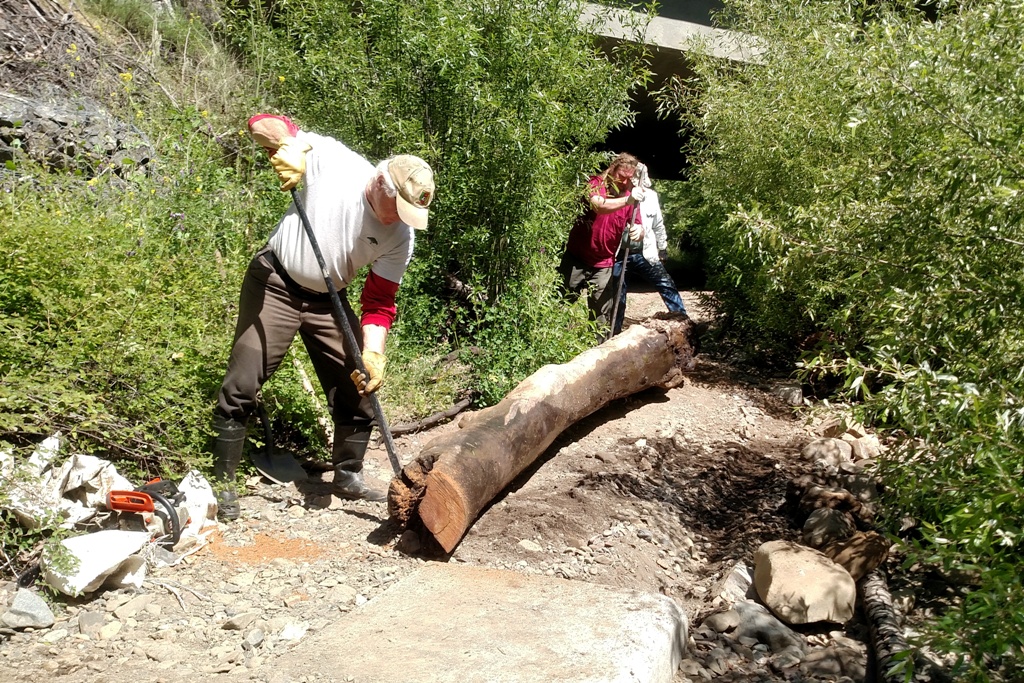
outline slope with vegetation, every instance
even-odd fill
[[[730,27],[757,35],[766,47],[761,63],[735,70],[702,61],[695,82],[681,82],[662,93],[665,106],[679,113],[695,132],[692,229],[707,254],[712,287],[728,314],[732,330],[758,358],[799,362],[799,375],[822,395],[852,401],[864,420],[893,431],[902,446],[882,464],[888,485],[888,527],[914,545],[908,564],[935,566],[970,577],[970,588],[959,607],[937,620],[929,637],[965,658],[958,680],[1020,680],[1024,666],[1024,490],[1024,408],[1024,224],[1024,61],[1024,6],[1015,1],[850,3],[732,0],[723,19]]]
[[[114,459],[128,476],[174,475],[208,464],[209,417],[228,352],[241,273],[287,206],[266,160],[244,134],[245,120],[255,111],[285,112],[303,127],[336,136],[371,159],[404,152],[420,154],[434,166],[439,182],[429,231],[418,235],[415,257],[399,294],[400,317],[389,340],[391,376],[382,396],[395,421],[430,414],[472,390],[483,405],[492,402],[543,363],[569,359],[593,339],[584,308],[560,303],[553,271],[583,183],[603,158],[590,150],[612,127],[629,119],[628,90],[645,75],[638,49],[603,56],[579,22],[576,2],[520,3],[422,2],[407,6],[386,2],[171,6],[131,0],[98,0],[74,7],[73,21],[48,0],[49,22],[31,8],[3,25],[35,21],[0,73],[3,89],[72,106],[104,107],[145,133],[156,153],[152,162],[135,168],[83,162],[71,173],[42,166],[25,153],[7,161],[0,182],[0,438],[20,456],[42,437],[60,430],[71,452],[95,452]],[[289,360],[264,390],[265,401],[285,440],[312,451],[322,445],[319,404],[303,389],[302,378],[313,374],[298,343]],[[31,557],[37,538],[3,525],[4,572],[15,572]]]

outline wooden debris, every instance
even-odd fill
[[[463,411],[470,407],[472,403],[472,397],[466,397],[459,401],[451,407],[442,411],[436,412],[416,422],[399,424],[391,427],[392,436],[397,436],[416,432],[429,429],[453,418]]]
[[[905,679],[905,674],[899,665],[910,647],[899,624],[884,572],[880,569],[874,569],[857,583],[865,615],[869,625],[874,649],[878,680],[882,683],[902,683]]]

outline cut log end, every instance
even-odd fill
[[[430,485],[420,501],[417,513],[425,526],[447,553],[451,552],[461,539],[465,531],[472,522],[464,504],[465,493],[458,488],[448,475],[435,472],[430,479]]]
[[[696,324],[690,319],[677,314],[663,312],[644,322],[645,327],[664,333],[676,360],[672,367],[655,385],[665,390],[675,388],[683,384],[684,378],[684,372],[693,370],[695,366],[695,358],[699,351],[699,337]]]
[[[407,526],[416,513],[427,487],[427,478],[433,466],[436,457],[428,457],[420,456],[405,466],[399,474],[390,482],[388,498],[388,511],[391,518],[395,520],[403,527]]]

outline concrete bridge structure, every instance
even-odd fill
[[[626,10],[613,10],[598,4],[586,4],[582,21],[596,23],[596,33],[603,49],[610,51],[621,42],[638,42],[631,25],[636,25],[636,20],[649,21],[641,38],[652,53],[652,81],[646,90],[634,94],[634,108],[637,113],[634,125],[611,132],[604,146],[608,151],[632,153],[647,164],[654,179],[684,179],[688,164],[683,148],[687,141],[676,118],[658,119],[656,105],[650,93],[661,89],[672,76],[691,76],[688,53],[699,50],[724,60],[742,62],[756,62],[762,50],[754,37],[713,27],[713,15],[722,8],[720,0],[663,0],[653,18]]]

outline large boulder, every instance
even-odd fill
[[[817,509],[812,512],[803,526],[802,537],[805,545],[819,549],[827,544],[847,539],[856,532],[856,525],[853,516],[848,512],[827,507]]]
[[[834,473],[844,463],[852,461],[852,447],[848,442],[835,438],[821,438],[810,441],[803,447],[801,453],[804,459],[814,464],[817,469]]]
[[[745,638],[750,638],[767,646],[772,653],[791,652],[801,660],[807,648],[805,637],[789,628],[769,612],[764,606],[748,600],[740,600],[726,611],[714,613],[706,618],[703,624],[719,633],[724,633],[735,641]]]
[[[754,585],[761,600],[781,620],[790,625],[823,622],[845,623],[853,616],[856,602],[856,585],[849,572],[819,551],[788,541],[774,541],[763,544],[755,553]]]

